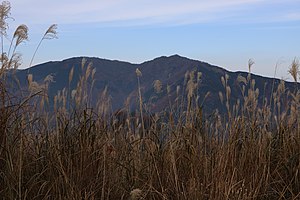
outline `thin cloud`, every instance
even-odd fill
[[[101,23],[103,24],[116,26],[160,24],[177,25],[216,22],[224,20],[241,23],[255,19],[257,22],[270,21],[270,19],[277,20],[278,16],[282,16],[282,11],[272,11],[272,5],[284,4],[280,1],[276,0],[213,0],[209,1],[189,0],[184,1],[180,0],[154,0],[150,1],[146,0],[79,0],[55,0],[51,1],[29,0],[26,1],[12,0],[12,14],[17,19],[22,19],[27,24],[49,24],[51,23],[66,24]],[[290,21],[295,20],[300,20],[300,16],[298,12],[292,13],[285,12],[285,16],[277,21],[284,20]],[[263,9],[270,14],[256,13],[256,8]],[[298,0],[287,0],[285,4],[295,4]]]
[[[300,19],[300,13],[298,12],[290,12],[292,13],[288,13],[284,18],[285,20],[290,21],[299,21]]]
[[[222,17],[226,17],[226,15],[231,15],[229,11],[238,10],[246,6],[258,4],[265,1],[259,0],[217,0],[207,1],[189,0],[185,1],[175,0],[169,0],[165,1],[157,0],[148,1],[144,0],[114,0],[110,1],[98,0],[92,0],[80,1],[76,0],[54,1],[27,0],[26,2],[17,0],[13,0],[11,3],[15,14],[20,18],[28,21],[31,23],[47,23],[55,21],[61,24],[71,24],[88,23],[92,22],[96,23],[111,22],[115,23],[117,22],[124,23],[124,21],[144,20],[148,23],[161,23],[165,22],[172,23],[191,23],[189,22],[196,23],[200,21],[214,20],[216,19],[215,14],[222,13]],[[197,18],[200,20],[195,20],[195,18],[190,18],[190,15]]]

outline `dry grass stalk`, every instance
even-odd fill
[[[32,57],[30,62],[29,67],[31,67],[36,54],[39,48],[43,41],[43,40],[48,39],[54,39],[58,38],[57,35],[57,24],[54,24],[50,26],[46,31],[38,44]]]

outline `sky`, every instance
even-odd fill
[[[293,59],[300,59],[300,0],[166,0],[50,0],[11,0],[11,14],[13,19],[9,20],[11,34],[18,25],[25,24],[29,27],[29,41],[21,45],[18,50],[23,56],[23,64],[21,68],[27,68],[37,45],[44,33],[51,24],[58,24],[58,39],[44,41],[38,51],[34,60],[34,64],[64,59],[77,56],[88,56],[104,58],[114,60],[120,60],[138,64],[162,56],[169,56],[177,53],[182,56],[207,62],[224,68],[231,71],[248,71],[247,63],[250,58],[255,62],[251,72],[261,75],[289,80],[288,69]]]

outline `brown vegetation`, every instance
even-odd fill
[[[266,100],[263,107],[256,106],[259,93],[250,75],[246,78],[239,77],[239,81],[250,89],[240,89],[244,97],[243,102],[230,102],[230,88],[227,84],[228,76],[222,78],[224,89],[219,95],[228,112],[226,117],[216,113],[208,117],[203,114],[201,108],[196,102],[195,88],[198,80],[193,80],[193,75],[187,75],[187,90],[177,99],[185,99],[188,103],[182,104],[180,100],[165,113],[159,113],[152,117],[151,126],[145,126],[143,118],[147,112],[140,91],[138,98],[140,106],[135,117],[135,128],[142,131],[131,131],[130,126],[124,128],[126,120],[116,126],[111,117],[110,101],[106,90],[100,95],[97,107],[91,108],[89,102],[91,98],[86,82],[93,79],[94,69],[83,61],[82,68],[84,72],[79,81],[76,90],[69,91],[67,87],[55,96],[54,112],[48,110],[47,84],[51,84],[51,76],[41,85],[37,84],[32,76],[28,76],[29,92],[17,97],[9,93],[10,86],[6,84],[5,73],[14,67],[15,56],[10,59],[2,59],[0,77],[0,197],[6,199],[209,199],[300,199],[299,157],[300,145],[300,91],[287,92],[283,81],[275,91],[271,100]],[[298,62],[294,61],[291,70],[293,77],[299,77]],[[172,112],[177,107],[187,105],[179,114]],[[141,72],[137,70],[137,81],[142,81]],[[4,2],[0,7],[2,12],[7,6]],[[68,82],[72,81],[73,72],[71,70]],[[249,61],[249,68],[253,64]]]

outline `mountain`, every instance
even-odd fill
[[[225,93],[225,89],[220,78],[227,74],[229,78],[227,83],[231,90],[230,100],[233,104],[238,99],[242,99],[242,85],[249,88],[249,83],[248,86],[241,82],[237,81],[239,76],[247,79],[248,73],[244,72],[231,72],[219,67],[203,62],[186,58],[178,55],[174,55],[168,57],[164,56],[139,64],[133,64],[126,62],[96,58],[89,58],[85,57],[86,61],[84,68],[82,68],[82,63],[83,57],[72,58],[61,61],[49,62],[37,65],[28,69],[20,70],[16,71],[16,76],[23,88],[26,88],[28,83],[27,78],[28,74],[32,74],[34,81],[41,84],[48,75],[52,75],[55,81],[49,84],[49,96],[51,101],[60,89],[66,88],[70,91],[75,89],[80,77],[85,71],[87,65],[91,63],[96,71],[94,75],[94,85],[92,93],[94,104],[100,97],[101,94],[107,86],[107,91],[111,98],[112,110],[116,110],[123,107],[129,96],[129,104],[133,110],[137,104],[138,84],[136,72],[137,67],[141,71],[142,75],[139,79],[144,103],[148,105],[152,112],[162,110],[172,104],[174,104],[177,97],[178,88],[180,88],[179,92],[180,96],[187,97],[187,90],[188,72],[194,71],[194,79],[195,93],[199,95],[198,100],[206,112],[211,112],[217,109],[221,112],[225,112],[225,106],[220,102],[219,92]],[[255,80],[255,87],[260,91],[259,100],[261,105],[263,98],[270,98],[272,89],[276,89],[281,80],[268,78],[252,74],[250,79]],[[162,89],[160,93],[156,93],[153,86],[155,80],[160,80],[162,85]],[[284,86],[293,92],[296,85],[287,81]],[[69,87],[69,74],[72,68],[74,68],[74,76]],[[196,85],[197,73],[201,78],[201,82]],[[90,79],[89,84],[92,84]]]

